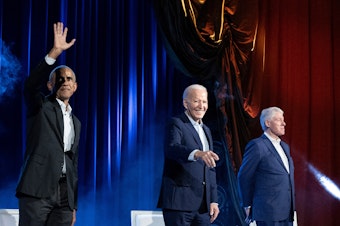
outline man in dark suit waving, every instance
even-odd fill
[[[203,124],[202,120],[208,108],[208,94],[205,87],[197,84],[194,84],[186,88],[183,94],[183,105],[186,109],[184,113],[171,119],[167,127],[164,156],[165,159],[161,189],[158,205],[159,208],[162,208],[165,225],[174,226],[192,225],[193,226],[206,226],[211,224],[217,217],[219,213],[216,181],[215,162],[220,159],[217,154],[213,152],[213,145],[211,133],[208,127]]]
[[[264,134],[258,138],[250,141],[247,145],[241,166],[238,175],[238,181],[241,200],[246,213],[246,222],[250,224],[250,221],[255,220],[257,226],[289,226],[293,225],[295,206],[294,171],[293,161],[290,154],[290,147],[278,137],[285,135],[285,128],[286,124],[283,115],[283,111],[277,107],[271,107],[261,111],[260,121]]]
[[[75,43],[75,38],[70,42],[66,42],[67,28],[64,29],[63,23],[59,23],[54,24],[54,46],[41,62],[31,73],[25,82],[24,93],[25,99],[27,106],[27,141],[24,162],[16,191],[16,195],[19,200],[19,225],[22,226],[58,226],[69,226],[75,222],[75,215],[77,207],[78,173],[78,147],[80,135],[80,122],[72,113],[72,109],[69,103],[69,100],[77,88],[76,77],[72,69],[66,66],[60,66],[52,70],[57,57],[65,50],[71,47]],[[47,88],[52,92],[48,97],[41,94],[41,89],[47,80]]]

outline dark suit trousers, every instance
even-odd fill
[[[209,212],[201,213],[198,211],[179,211],[175,210],[163,209],[163,215],[164,221],[166,226],[210,226],[210,217],[208,213]]]
[[[202,202],[200,207],[198,211],[179,211],[175,210],[163,209],[163,215],[164,221],[166,226],[207,226],[211,225],[210,222],[210,218],[207,207],[206,198],[206,191],[204,191],[204,194],[202,198]]]
[[[256,225],[259,226],[293,226],[293,222],[287,220],[285,221],[276,221],[268,222],[260,221],[256,221]]]
[[[67,186],[66,177],[64,177],[59,180],[58,188],[51,197],[42,199],[24,195],[19,195],[19,226],[70,226],[72,222],[73,214],[73,210],[71,210],[68,204],[67,191]]]

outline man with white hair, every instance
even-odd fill
[[[215,169],[216,161],[220,159],[217,154],[213,152],[213,142],[211,133],[208,127],[203,124],[202,120],[208,108],[208,93],[205,87],[201,85],[195,84],[187,87],[183,94],[183,104],[185,111],[178,116],[171,119],[167,127],[165,140],[163,177],[158,205],[159,208],[162,208],[165,225],[170,226],[185,226],[183,225],[207,226],[211,224],[217,217],[219,213],[217,192],[216,175]]]
[[[294,168],[293,161],[290,155],[290,149],[288,145],[279,138],[285,134],[285,128],[286,124],[284,120],[283,111],[277,107],[272,107],[262,110],[260,118],[261,127],[264,132],[260,137],[252,140],[247,144],[241,166],[238,175],[238,181],[241,203],[245,210],[246,216],[246,221],[248,224],[255,219],[257,226],[293,226],[295,203],[294,174]]]

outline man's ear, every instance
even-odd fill
[[[53,85],[51,81],[48,81],[47,83],[47,87],[49,91],[52,91],[53,89]]]
[[[265,124],[267,128],[271,127],[269,126],[270,122],[269,120],[265,120]]]
[[[186,110],[187,108],[187,103],[186,99],[183,99],[183,105]]]
[[[75,92],[76,91],[78,86],[76,82],[74,84],[74,91],[72,92]]]

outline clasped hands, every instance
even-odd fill
[[[212,151],[197,151],[195,154],[195,159],[202,159],[208,167],[212,168],[216,167],[216,161],[220,160],[219,159],[218,155]]]

